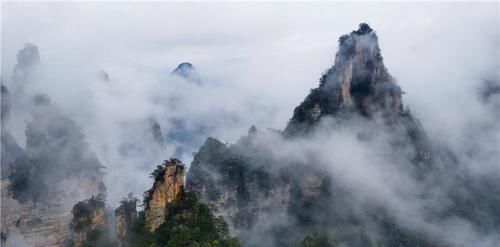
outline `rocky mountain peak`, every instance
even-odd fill
[[[40,57],[38,47],[35,45],[30,43],[26,43],[23,49],[20,50],[17,55],[17,63],[14,68],[13,79],[14,82],[23,82],[29,79],[35,67],[40,64]]]
[[[197,83],[195,84],[200,84],[201,82],[200,78],[196,69],[191,63],[187,62],[183,62],[178,65],[171,73],[173,75],[178,76],[190,82]]]
[[[40,60],[40,58],[38,48],[36,45],[30,43],[26,43],[23,49],[22,49],[18,52],[17,59],[19,65],[22,66],[31,66],[37,64],[39,64]]]
[[[370,118],[379,114],[388,119],[397,118],[403,110],[401,100],[402,91],[388,71],[383,62],[376,33],[367,23],[361,23],[358,29],[340,37],[338,50],[335,57],[334,65],[324,73],[320,80],[319,88],[312,89],[310,94],[306,98],[295,110],[294,114],[285,132],[299,131],[303,125],[310,125],[316,122],[323,116],[328,115],[332,116],[342,112],[354,112]]]
[[[182,62],[184,63],[181,63],[171,72],[178,75],[185,76],[189,75],[194,69],[194,67],[191,63],[187,62]]]

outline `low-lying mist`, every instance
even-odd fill
[[[389,130],[375,120],[366,122],[356,118],[339,125],[332,119],[325,119],[322,127],[311,137],[286,140],[272,131],[259,132],[254,140],[277,164],[304,163],[324,171],[347,195],[341,204],[360,215],[371,236],[378,238],[377,229],[372,229],[371,208],[384,209],[395,221],[411,230],[422,232],[453,246],[496,246],[500,242],[498,218],[483,209],[500,205],[480,205],[471,217],[446,217],[450,206],[458,200],[476,204],[475,200],[489,195],[492,202],[500,202],[500,77],[498,73],[500,44],[498,3],[385,4],[313,4],[304,9],[302,4],[180,4],[121,4],[4,3],[2,7],[2,84],[10,90],[9,116],[4,118],[2,109],[2,135],[6,130],[22,149],[26,147],[27,124],[37,120],[33,112],[33,96],[43,94],[81,133],[89,150],[103,167],[108,204],[114,206],[130,192],[140,196],[152,184],[149,175],[162,160],[175,157],[188,164],[207,137],[212,136],[224,142],[234,143],[251,127],[283,129],[295,107],[334,59],[337,36],[362,21],[370,22],[380,36],[386,64],[406,93],[404,97],[433,144],[432,157],[435,167],[425,178],[419,176],[409,160],[413,150],[402,145],[396,152],[392,144],[398,130]],[[170,73],[177,65],[184,61],[192,62],[199,76],[200,84]],[[261,228],[249,233],[253,238],[269,227],[290,223],[286,215],[259,218]],[[18,53],[28,41],[33,43],[25,53]]]

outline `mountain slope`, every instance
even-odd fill
[[[294,111],[293,116],[283,132],[251,130],[236,143],[228,146],[213,138],[208,139],[195,156],[187,177],[187,187],[200,192],[204,200],[216,205],[221,215],[227,218],[233,231],[237,233],[244,246],[295,246],[309,234],[324,234],[341,246],[452,246],[467,241],[476,242],[472,236],[457,237],[454,231],[446,229],[453,220],[462,226],[474,229],[484,223],[494,224],[471,215],[486,210],[488,215],[498,215],[488,206],[498,198],[472,197],[475,193],[462,185],[467,180],[459,171],[456,157],[446,148],[432,143],[420,124],[402,104],[402,91],[383,63],[377,35],[367,24],[360,24],[359,29],[341,37],[334,65],[321,77],[319,87],[314,89]],[[487,199],[483,206],[473,206],[466,201]],[[476,234],[492,235],[490,230]],[[465,188],[460,194],[456,188]]]

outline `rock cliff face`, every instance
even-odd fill
[[[6,163],[1,166],[10,167],[2,180],[2,233],[5,233],[7,240],[7,246],[16,246],[8,241],[12,234],[19,233],[19,239],[24,239],[27,246],[54,246],[61,245],[68,236],[68,227],[71,216],[71,208],[76,202],[100,193],[105,193],[105,188],[102,181],[102,173],[92,160],[80,156],[81,149],[75,150],[74,156],[64,152],[71,150],[71,145],[65,144],[65,147],[60,147],[59,140],[64,139],[72,140],[63,134],[60,139],[40,138],[46,130],[41,121],[37,123],[37,127],[28,127],[27,134],[36,129],[37,134],[32,137],[38,140],[44,140],[48,141],[42,145],[31,141],[32,136],[28,136],[28,144],[26,149],[21,151],[18,158],[9,163],[9,159],[5,159]],[[6,152],[10,154],[15,153],[11,150]],[[47,122],[47,126],[55,126]],[[53,148],[59,151],[50,150]],[[56,117],[53,121],[57,121]]]
[[[145,200],[145,209],[144,211],[147,227],[152,232],[158,228],[164,221],[166,217],[166,210],[168,205],[173,201],[178,199],[182,195],[184,188],[184,165],[178,160],[172,159],[168,161],[165,161],[163,165],[158,167],[156,171],[153,174],[155,181],[152,188],[147,193]]]
[[[71,238],[71,231],[69,225],[72,218],[71,211],[73,205],[82,198],[89,197],[96,194],[100,191],[99,182],[102,178],[94,175],[89,174],[76,177],[71,177],[55,183],[54,186],[60,188],[47,200],[36,202],[31,201],[20,203],[9,195],[7,190],[9,183],[7,179],[2,180],[2,232],[5,236],[5,246],[31,246],[35,247],[54,246],[63,246],[66,240]]]

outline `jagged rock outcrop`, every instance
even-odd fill
[[[166,161],[154,171],[153,176],[155,180],[152,188],[146,192],[145,201],[144,200],[145,208],[144,213],[148,229],[152,232],[158,228],[165,220],[167,211],[166,210],[168,205],[173,201],[178,199],[182,195],[184,188],[184,166],[178,159],[170,159],[172,160]]]
[[[193,65],[188,62],[184,62],[180,64],[170,73],[173,75],[178,76],[185,79],[190,82],[197,84],[201,84],[201,80],[197,71]]]
[[[88,246],[104,246],[105,243],[109,242],[108,235],[102,233],[106,231],[106,222],[105,224],[106,216],[105,203],[102,194],[95,197],[93,196],[87,200],[81,201],[74,205],[71,211],[73,216],[70,225],[72,233],[71,239],[65,245],[75,247]]]
[[[23,49],[19,51],[17,55],[17,59],[18,63],[14,66],[13,80],[17,82],[22,82],[29,79],[28,77],[33,73],[34,68],[39,65],[40,61],[40,57],[38,49],[36,45],[30,43],[26,43]]]
[[[119,207],[115,210],[116,224],[116,233],[118,240],[118,245],[121,247],[130,246],[128,241],[131,237],[134,225],[137,221],[137,211],[136,207],[138,199],[134,198],[132,194],[129,194],[127,198],[122,199]]]
[[[17,63],[14,67],[12,76],[11,85],[8,86],[12,89],[12,94],[19,101],[23,94],[27,85],[32,80],[38,75],[38,68],[40,64],[40,57],[38,49],[36,45],[30,43],[26,43],[23,49],[20,50],[17,55]]]

